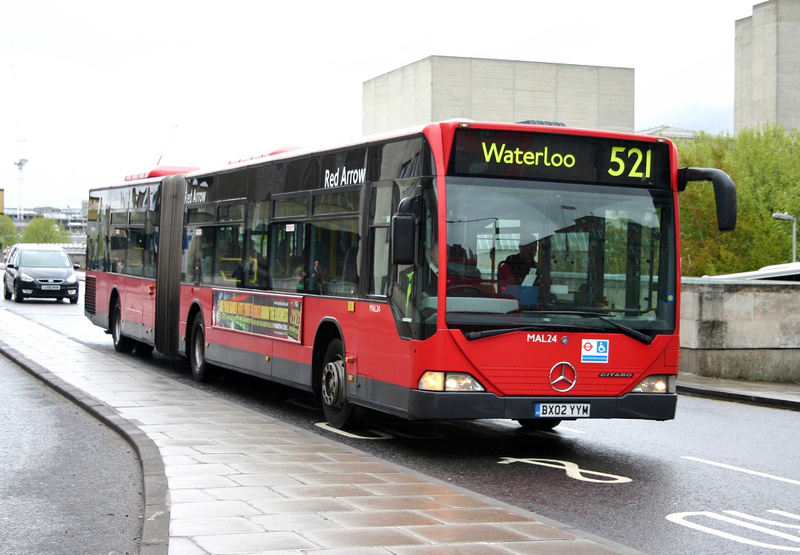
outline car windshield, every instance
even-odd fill
[[[68,257],[64,251],[54,250],[50,251],[46,250],[23,250],[20,254],[20,266],[32,268],[69,268],[72,266]]]
[[[603,330],[620,332],[641,330],[649,337],[659,332],[671,332],[675,325],[676,277],[672,198],[670,191],[550,182],[449,178],[447,189],[447,324],[471,333],[526,327],[530,329]]]

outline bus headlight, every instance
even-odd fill
[[[435,391],[469,391],[473,392],[478,391],[485,391],[485,389],[477,380],[467,373],[455,372],[448,372],[426,371],[419,380],[418,386],[420,390]]]
[[[673,375],[654,375],[649,376],[632,389],[632,392],[637,393],[676,393],[676,382],[677,376]]]

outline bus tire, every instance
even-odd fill
[[[549,431],[553,429],[561,423],[561,419],[548,419],[538,418],[536,419],[518,419],[517,422],[521,425],[523,429],[533,431]]]
[[[219,375],[218,369],[209,364],[205,355],[205,334],[202,314],[198,312],[195,316],[191,326],[190,339],[188,354],[192,375],[196,382],[210,382],[215,380]]]
[[[328,345],[324,356],[321,377],[320,390],[323,409],[327,423],[336,429],[343,429],[353,423],[354,407],[347,399],[345,387],[345,364],[343,342],[339,339],[333,339]]]
[[[111,311],[110,328],[114,349],[120,353],[131,353],[135,345],[135,341],[132,339],[122,334],[122,327],[121,308],[118,300],[116,300]]]

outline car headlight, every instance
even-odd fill
[[[35,281],[35,279],[31,276],[24,272],[19,272],[19,277],[21,281],[31,283]]]
[[[676,393],[676,382],[677,376],[673,375],[654,375],[649,376],[632,389],[632,392],[637,393]]]
[[[418,386],[420,390],[435,391],[485,391],[485,388],[473,377],[469,374],[460,372],[448,372],[426,371],[419,380]]]
[[[66,279],[65,282],[69,284],[74,284],[76,283],[78,279],[76,274],[74,273]]]

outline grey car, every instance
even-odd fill
[[[73,264],[64,249],[56,245],[30,244],[18,244],[13,247],[6,262],[4,281],[4,298],[9,301],[13,295],[15,302],[21,302],[26,298],[42,298],[67,299],[74,304],[78,302],[79,294],[79,280],[75,271],[80,265]]]

